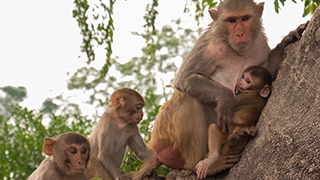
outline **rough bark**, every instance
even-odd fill
[[[320,8],[318,8],[311,19],[309,24],[301,39],[293,44],[289,45],[286,49],[283,62],[280,68],[278,76],[276,80],[273,84],[273,92],[258,122],[257,127],[259,129],[258,136],[251,140],[244,150],[241,159],[230,171],[226,171],[214,176],[207,178],[213,180],[221,179],[225,180],[242,179],[251,180],[262,179],[279,179],[283,180],[290,179],[320,179],[320,27]],[[168,174],[167,179],[177,179],[192,180],[197,178],[194,173],[186,171],[173,171]]]

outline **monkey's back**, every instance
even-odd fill
[[[258,92],[246,92],[244,93],[240,93],[240,94],[236,96],[237,102],[235,106],[235,113],[233,118],[234,126],[235,127],[249,127],[256,124],[265,105],[267,101],[268,100],[260,96]]]

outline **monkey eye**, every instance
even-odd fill
[[[86,148],[82,148],[81,151],[82,154],[86,154],[87,153],[87,149]]]
[[[143,105],[141,104],[137,104],[136,107],[138,110],[142,109],[143,107]]]
[[[73,148],[74,149],[72,149],[69,151],[73,154],[76,154],[77,152],[77,150]]]
[[[231,17],[231,18],[228,19],[228,22],[233,23],[237,22],[236,21],[236,19]]]
[[[247,21],[249,18],[248,14],[247,16],[246,14],[244,17],[243,15],[242,21]]]
[[[251,82],[250,80],[246,80],[246,81],[249,85]]]

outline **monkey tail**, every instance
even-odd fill
[[[142,180],[143,177],[151,177],[158,176],[157,174],[157,170],[160,165],[162,164],[154,153],[153,153],[150,158],[149,158],[144,162],[139,171],[135,172],[133,175],[133,180]]]

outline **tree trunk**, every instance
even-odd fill
[[[288,179],[320,179],[320,27],[320,8],[318,8],[314,14],[305,32],[300,40],[288,46],[285,51],[284,60],[280,68],[277,79],[273,84],[273,91],[269,100],[262,113],[257,125],[259,131],[257,136],[249,142],[242,154],[240,161],[230,170],[208,178],[213,180],[220,179],[247,179],[279,179],[283,180]],[[173,171],[168,174],[167,179],[196,179],[195,173]]]

